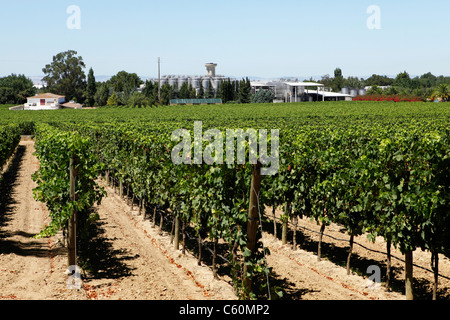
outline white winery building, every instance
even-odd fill
[[[65,96],[48,93],[41,93],[43,94],[38,94],[34,96],[27,98],[27,102],[23,105],[12,107],[8,109],[12,110],[54,110],[67,108],[70,109],[82,109],[83,105],[73,101],[65,102]]]
[[[24,104],[24,110],[52,110],[59,109],[65,102],[65,96],[58,95],[50,93],[44,93],[34,96],[27,98],[27,103]]]

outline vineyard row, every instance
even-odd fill
[[[381,235],[388,244],[399,248],[405,256],[407,298],[412,298],[412,254],[418,247],[433,253],[433,270],[438,276],[438,254],[450,255],[449,167],[450,156],[449,131],[426,123],[409,125],[385,126],[356,124],[346,127],[341,126],[320,128],[315,126],[289,127],[280,129],[279,173],[273,176],[263,177],[258,198],[259,206],[284,207],[284,213],[281,218],[284,224],[295,216],[307,216],[317,221],[323,231],[331,222],[343,225],[350,237],[349,265],[354,237],[366,233],[372,239]],[[249,250],[247,229],[252,182],[255,166],[238,164],[206,165],[176,165],[170,160],[174,145],[169,135],[176,127],[166,124],[146,126],[127,123],[81,124],[59,123],[56,127],[40,124],[36,128],[38,157],[44,164],[36,177],[39,183],[40,199],[48,204],[57,201],[59,206],[49,205],[57,227],[62,227],[69,221],[71,209],[85,210],[96,201],[100,201],[103,191],[93,182],[100,172],[113,177],[123,184],[128,185],[136,196],[145,202],[172,211],[178,227],[182,222],[192,224],[197,234],[205,234],[213,242],[221,240],[229,245],[231,272],[239,297],[253,297],[264,285],[267,272],[261,242]],[[70,157],[78,158],[80,179],[77,186],[78,199],[84,199],[83,203],[68,201],[69,178]],[[56,189],[54,176],[56,171],[63,182]],[[249,278],[254,279],[250,288],[244,281]],[[65,210],[59,199],[69,204]],[[50,165],[61,160],[56,169]],[[85,214],[85,221],[89,221],[89,215]]]

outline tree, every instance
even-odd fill
[[[108,98],[107,103],[108,106],[117,106],[119,102],[119,98],[116,92],[112,92],[114,93]]]
[[[450,77],[444,77],[443,75],[439,75],[441,76],[438,76],[436,81],[436,85],[438,85],[442,83],[449,84],[450,86]]]
[[[95,78],[93,69],[91,67],[89,71],[88,78],[86,92],[86,96],[85,105],[86,107],[90,107],[94,106],[95,102],[96,86]]]
[[[24,75],[11,74],[11,75],[0,79],[0,104],[21,104],[26,102],[26,98],[32,96],[36,93],[36,89],[33,85],[32,81]]]
[[[178,97],[181,99],[190,99],[190,91],[187,83],[185,81],[180,88]]]
[[[394,79],[384,76],[373,74],[372,76],[365,80],[365,85],[368,86],[390,86],[393,84],[394,80]]]
[[[173,92],[173,88],[172,86],[168,84],[163,84],[165,85],[161,86],[161,104],[164,105],[169,105],[170,101],[170,100],[172,97]]]
[[[200,86],[198,96],[199,99],[201,99],[205,98],[205,91],[202,83],[200,80]]]
[[[251,99],[251,85],[250,81],[247,76],[247,78],[240,81],[239,86],[239,91],[238,98],[240,103],[250,103]]]
[[[153,94],[154,90],[154,85],[153,81],[149,80],[147,80],[146,79],[144,89],[143,87],[142,92],[147,98],[151,98]]]
[[[348,77],[348,78],[344,80],[344,84],[343,86],[354,89],[360,89],[364,87],[364,81],[361,80],[357,77]]]
[[[13,88],[4,87],[0,87],[0,104],[5,104],[14,103],[13,101],[15,100]]]
[[[208,87],[205,93],[205,98],[214,98],[215,96],[214,88],[213,87],[210,80],[208,80]]]
[[[191,99],[195,99],[197,97],[197,93],[195,89],[190,83],[188,87],[189,94],[189,98]]]
[[[336,68],[334,72],[334,77],[333,82],[332,89],[337,92],[341,90],[344,85],[344,78],[342,74],[342,70],[340,68]]]
[[[227,80],[223,81],[219,87],[221,89],[215,94],[218,95],[219,95],[223,102],[223,103],[227,103],[228,101],[232,101],[234,96],[234,87],[229,77]]]
[[[272,103],[275,97],[274,91],[266,89],[261,89],[263,90],[260,90],[253,95],[252,100],[253,103]]]
[[[369,90],[368,88],[367,93],[369,95],[382,95],[383,93],[383,89],[379,87],[376,85],[372,86]]]
[[[241,92],[240,93],[241,87],[241,81],[233,81],[231,82],[232,94],[232,101],[237,101],[242,104],[240,96]],[[245,84],[245,81],[244,82]]]
[[[149,105],[149,99],[142,93],[138,92],[134,92],[128,101],[128,105],[132,107],[144,107]]]
[[[110,80],[108,81],[114,91],[118,93],[123,93],[126,95],[131,95],[140,85],[144,83],[139,77],[136,73],[129,73],[125,71],[119,71],[116,75],[112,76]]]
[[[324,85],[324,86],[329,88],[333,86],[333,78],[329,77],[331,76],[327,74],[327,75],[322,76],[321,80],[319,81],[318,82]]]
[[[393,85],[401,88],[411,88],[412,81],[409,75],[406,71],[403,72],[398,74],[395,79],[393,83]]]
[[[77,52],[73,50],[67,50],[69,51],[62,52],[53,57],[52,63],[46,65],[42,70],[45,75],[43,79],[49,92],[66,96],[68,100],[73,99],[76,101],[82,101],[86,86],[86,77],[83,71],[85,64],[81,56],[77,56]]]
[[[148,105],[150,106],[155,105],[158,101],[159,97],[158,96],[158,85],[157,83],[150,80],[146,80],[144,88],[143,87],[142,92],[148,100]]]
[[[98,106],[103,106],[107,105],[108,99],[110,96],[110,91],[109,86],[105,83],[100,83],[96,85],[97,89],[95,96],[95,104]]]
[[[420,82],[422,87],[429,88],[434,87],[436,84],[438,78],[435,76],[430,72],[427,73],[422,75],[419,79]]]
[[[431,97],[431,100],[435,100],[438,99],[441,101],[448,101],[449,97],[450,97],[449,86],[446,84],[440,84],[433,93]]]
[[[390,87],[383,91],[381,92],[387,95],[395,95],[399,93],[399,92],[395,87],[391,86]],[[380,87],[379,89],[381,89]]]

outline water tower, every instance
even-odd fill
[[[207,71],[207,77],[215,77],[215,69],[217,66],[217,64],[213,63],[207,63],[205,64]]]

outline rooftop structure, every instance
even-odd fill
[[[31,97],[27,97],[27,99],[57,99],[64,98],[65,100],[65,96],[55,94],[51,93],[42,93]]]
[[[207,77],[214,77],[216,76],[215,69],[217,66],[217,64],[213,63],[209,63],[205,64],[205,65],[207,69]]]

